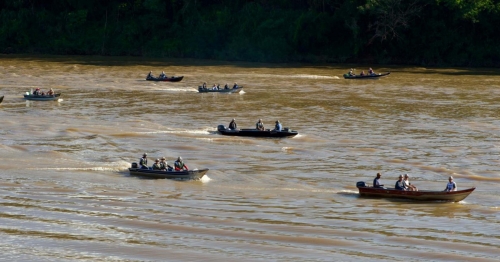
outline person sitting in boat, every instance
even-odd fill
[[[41,95],[41,91],[40,88],[36,88],[33,92],[33,95]]]
[[[139,164],[141,169],[149,169],[149,167],[147,165],[147,153],[144,153],[142,158],[140,159]]]
[[[217,90],[220,90],[220,84],[217,84]]]
[[[187,166],[188,165],[185,165],[181,157],[179,156],[177,160],[174,163],[175,171],[181,171],[185,170],[187,171],[189,170]]]
[[[278,131],[282,131],[283,127],[282,129],[282,125],[278,119],[275,123],[275,129],[273,130]]]
[[[161,170],[160,161],[159,159],[156,159],[154,164],[152,165],[152,169],[155,170]]]
[[[449,182],[448,182],[446,187],[444,191],[448,192],[457,191],[458,189],[456,184],[453,180],[453,178],[451,175],[449,178]]]
[[[355,71],[351,68],[348,74],[350,76],[355,76],[354,72],[352,71]]]
[[[369,68],[368,73],[370,75],[374,75],[375,74],[372,68]]]
[[[158,76],[161,78],[166,78],[167,77],[165,73],[164,72],[163,70],[162,73]]]
[[[262,131],[264,131],[265,130],[264,125],[261,119],[260,118],[256,124],[256,129]]]
[[[395,188],[396,190],[400,190],[407,191],[408,189],[405,184],[403,180],[403,175],[400,175],[398,181],[396,181]]]
[[[152,75],[152,71],[150,71],[147,76],[148,79],[151,78],[155,77]]]
[[[235,82],[233,86],[233,89],[238,89],[238,86],[236,82]]]
[[[234,118],[233,118],[231,122],[229,124],[229,129],[234,130],[238,129],[237,128],[237,125]]]
[[[54,92],[52,88],[51,87],[47,93],[47,95],[51,95],[50,96],[54,95]]]
[[[160,161],[160,168],[161,170],[172,171],[173,169],[173,167],[169,165],[168,164],[165,157],[162,157]]]
[[[208,89],[207,88],[206,82],[204,82],[201,87],[204,89]]]
[[[229,89],[229,87],[227,83],[226,83],[224,87],[224,89]]]
[[[365,72],[363,70],[360,74],[360,76],[364,76],[365,74]]]
[[[217,87],[215,83],[212,87],[212,90],[217,90]]]
[[[384,186],[385,185],[381,184],[380,183],[381,174],[379,173],[377,173],[376,177],[373,181],[373,187],[376,188],[383,188]]]
[[[418,191],[417,187],[410,183],[409,180],[409,176],[410,175],[406,174],[404,176],[403,182],[404,180],[405,185],[409,191]]]

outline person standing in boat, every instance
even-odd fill
[[[383,188],[384,186],[385,185],[381,184],[380,183],[381,174],[379,172],[378,174],[377,172],[376,177],[373,181],[373,187],[376,188]]]
[[[152,167],[153,170],[161,170],[160,161],[159,159],[156,159],[155,162]]]
[[[189,170],[187,166],[188,165],[185,165],[181,157],[179,156],[177,160],[174,163],[175,172],[176,171],[181,171],[185,170],[187,171]]]
[[[407,174],[405,174],[403,180],[406,186],[409,191],[418,191],[417,187],[410,183],[409,180],[409,175]]]
[[[275,123],[275,129],[273,130],[278,131],[282,131],[282,125],[278,119]]]
[[[237,129],[237,125],[234,118],[233,118],[231,122],[229,124],[229,129],[231,130],[235,130]]]
[[[140,159],[139,164],[141,169],[149,169],[149,167],[147,165],[147,153],[144,153],[142,158]]]
[[[449,182],[448,182],[446,187],[444,191],[448,192],[457,191],[458,189],[456,184],[453,180],[453,178],[451,175],[449,178]]]
[[[408,189],[405,184],[403,180],[403,175],[400,175],[398,181],[396,181],[395,188],[396,190],[400,190],[407,191]]]
[[[261,119],[260,118],[256,124],[256,129],[262,131],[264,131],[265,130],[264,125]]]
[[[170,171],[174,170],[173,169],[173,167],[169,165],[168,164],[165,157],[162,157],[160,161],[160,166],[161,170]]]

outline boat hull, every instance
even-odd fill
[[[135,168],[129,168],[130,175],[146,177],[150,178],[163,179],[168,179],[191,180],[199,180],[207,173],[209,169],[198,169],[186,171],[165,171],[145,169]]]
[[[282,131],[278,131],[270,130],[269,129],[261,131],[262,130],[252,129],[243,129],[231,130],[227,128],[223,125],[219,125],[217,129],[220,134],[230,136],[235,136],[258,137],[274,137],[278,138],[283,137],[292,137],[298,135],[298,132],[286,128]]]
[[[378,79],[384,76],[386,76],[390,74],[390,72],[386,72],[388,73],[377,74],[369,75],[359,75],[349,76],[348,74],[344,74],[344,78],[347,79]]]
[[[59,93],[52,95],[36,95],[28,94],[30,95],[25,94],[24,97],[26,100],[41,101],[51,101],[59,99],[59,98],[61,94]]]
[[[475,187],[463,190],[447,192],[445,191],[431,191],[425,190],[413,191],[409,191],[397,190],[393,188],[378,188],[363,186],[357,186],[360,196],[366,197],[389,198],[395,198],[408,199],[420,201],[439,201],[454,202],[458,202],[464,199],[471,193],[475,190]],[[363,182],[357,182],[360,183],[365,183]]]
[[[1,104],[4,98],[4,96],[1,96],[0,98],[0,102]]]
[[[170,77],[163,78],[153,77],[149,77],[145,79],[148,81],[165,82],[180,82],[183,78],[183,76],[174,76]]]
[[[204,88],[203,89],[200,85],[198,88],[199,93],[239,93],[243,88],[242,86],[237,88],[225,89],[220,89],[216,90]]]

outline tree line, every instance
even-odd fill
[[[0,53],[16,53],[82,55],[136,56],[178,58],[193,58],[238,61],[273,62],[368,63],[438,66],[500,66],[500,60],[500,14],[500,4],[497,0],[247,0],[45,0],[2,0],[0,4]]]

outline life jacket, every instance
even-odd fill
[[[182,170],[184,167],[185,166],[183,162],[181,161],[175,161],[174,164],[175,168],[178,169]]]
[[[141,167],[142,166],[147,166],[147,158],[141,158],[139,163]]]

